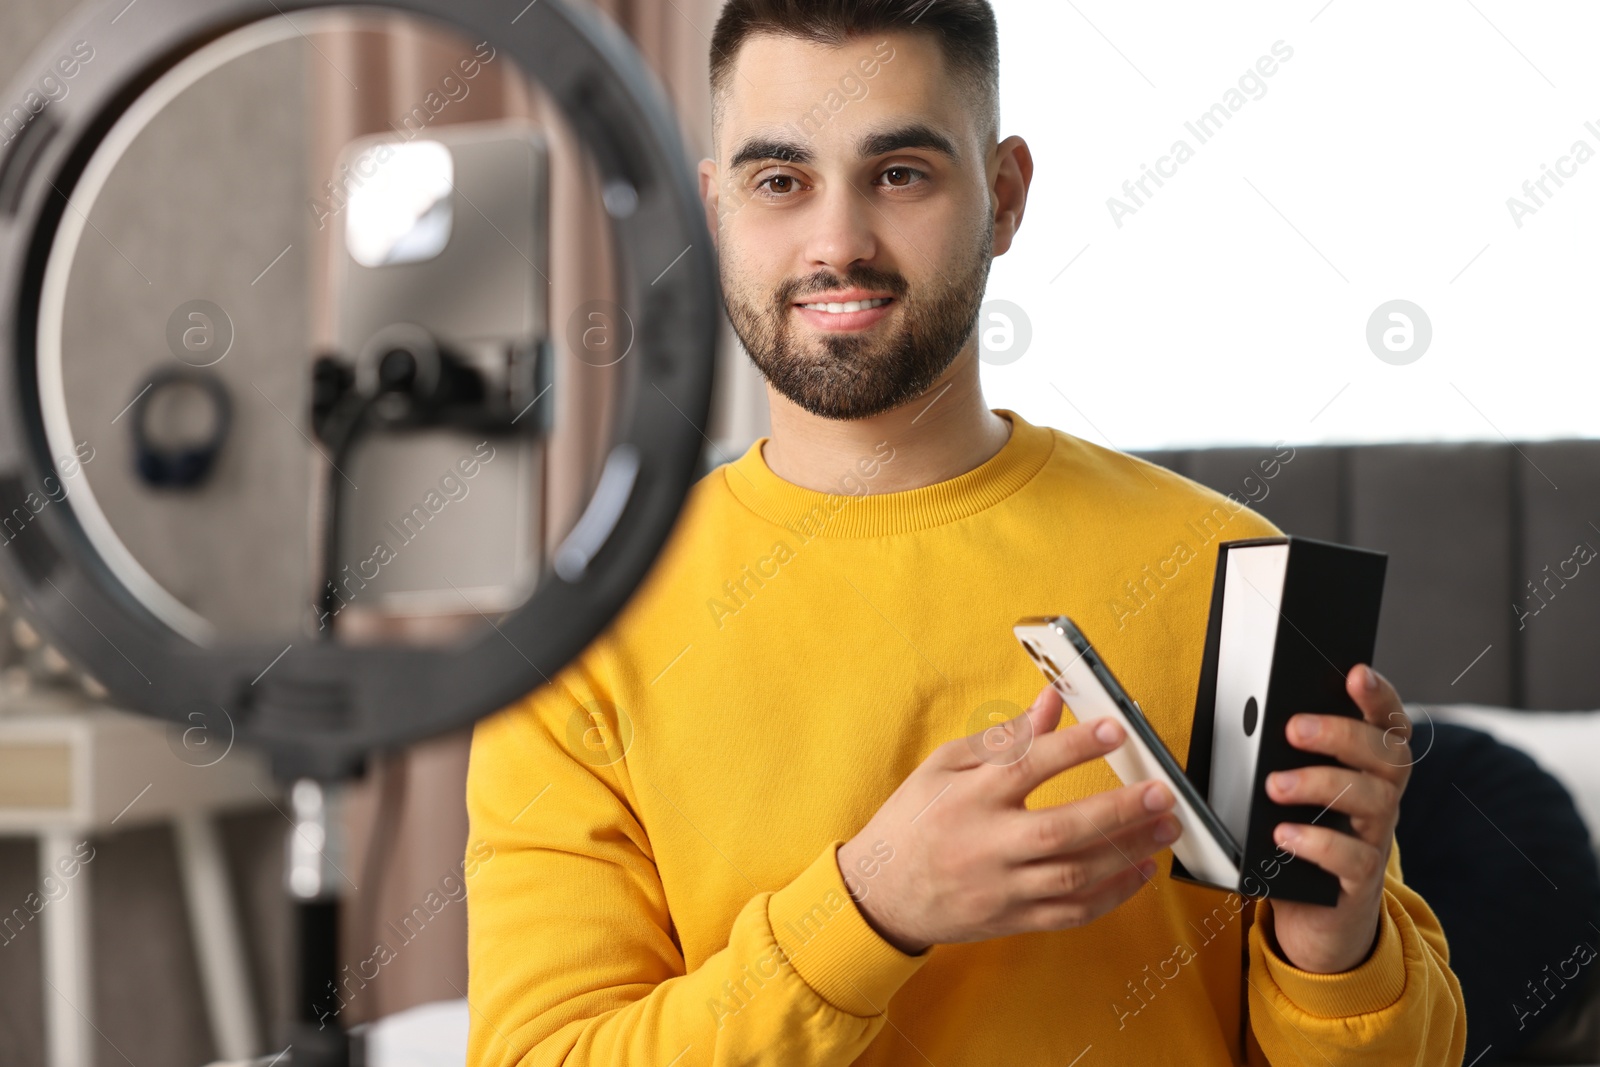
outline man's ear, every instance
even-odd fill
[[[998,256],[1008,251],[1023,219],[1034,170],[1034,164],[1029,147],[1021,137],[1013,136],[1000,143],[996,149],[991,191],[995,214],[995,234],[993,255]]]
[[[707,225],[715,248],[719,235],[719,227],[718,216],[720,197],[719,169],[715,161],[708,158],[701,161],[698,168],[700,195],[704,206]]]

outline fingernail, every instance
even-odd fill
[[[1297,737],[1303,740],[1308,740],[1317,736],[1321,728],[1320,720],[1314,716],[1303,716],[1295,718]]]
[[[1291,824],[1280,824],[1275,833],[1275,840],[1280,844],[1291,844],[1298,839],[1300,835],[1300,831]]]
[[[1121,736],[1121,728],[1114,722],[1106,718],[1096,726],[1094,732],[1096,737],[1103,743],[1110,744],[1119,740]]]
[[[1176,821],[1164,819],[1157,826],[1153,834],[1153,839],[1159,843],[1166,844],[1175,841],[1179,836],[1180,828]]]
[[[1156,783],[1147,788],[1143,797],[1143,803],[1147,810],[1156,811],[1165,810],[1173,805],[1173,794],[1163,785]]]
[[[1363,688],[1369,693],[1375,691],[1377,687],[1377,680],[1376,673],[1368,666],[1364,666],[1363,671]]]
[[[1138,869],[1143,877],[1147,880],[1155,876],[1157,867],[1156,862],[1152,859],[1147,859],[1139,863]]]
[[[1298,780],[1298,775],[1294,772],[1275,772],[1271,777],[1274,788],[1281,793],[1287,793],[1293,790]]]

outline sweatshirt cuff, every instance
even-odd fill
[[[1365,961],[1349,971],[1327,974],[1305,971],[1283,960],[1270,945],[1266,936],[1265,923],[1257,922],[1251,930],[1251,937],[1271,980],[1288,1000],[1307,1014],[1324,1018],[1346,1018],[1380,1011],[1398,1003],[1404,991],[1407,971],[1401,932],[1391,910],[1402,905],[1385,890],[1376,943]],[[1262,904],[1270,909],[1270,901]]]
[[[835,853],[844,842],[835,840],[800,876],[768,898],[768,918],[777,944],[799,975],[821,998],[839,1010],[860,1018],[883,1014],[892,995],[930,958],[932,948],[918,956],[908,956],[887,942],[867,924],[845,886]]]

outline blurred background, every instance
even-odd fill
[[[1600,120],[1595,69],[1582,54],[1600,26],[1592,5],[1419,2],[1392,11],[1355,0],[1233,4],[1222,10],[1161,4],[1159,18],[1117,5],[995,0],[1003,33],[1002,98],[1005,131],[1026,136],[1039,163],[1025,226],[1014,251],[996,261],[988,296],[1022,308],[1039,349],[984,374],[989,402],[1123,450],[1241,443],[1540,439],[1595,436],[1594,395],[1600,376],[1587,304],[1598,280],[1591,242],[1600,222]],[[1406,365],[1376,359],[1366,338],[1373,313],[1396,299],[1416,304],[1431,325],[1431,343]]]

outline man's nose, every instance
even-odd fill
[[[849,181],[830,183],[826,191],[814,201],[815,208],[813,216],[807,220],[806,259],[809,266],[831,268],[842,275],[856,262],[872,260],[877,254],[876,215],[868,198]]]

